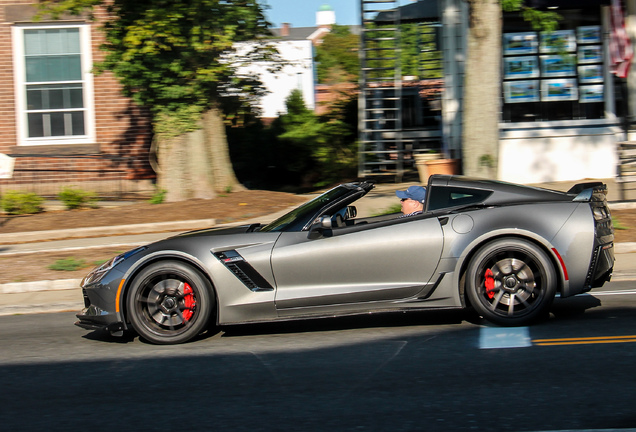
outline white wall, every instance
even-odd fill
[[[498,176],[500,180],[524,184],[559,181],[571,181],[585,179],[602,179],[615,177],[617,160],[616,149],[616,142],[621,139],[621,131],[618,127],[600,124],[592,127],[566,127],[562,129],[546,128],[503,130],[501,134],[499,152]]]
[[[280,71],[272,73],[267,70],[270,65],[254,63],[240,70],[244,73],[247,71],[258,74],[263,83],[268,91],[268,94],[261,98],[259,105],[261,111],[261,117],[272,118],[286,112],[285,101],[294,89],[300,89],[303,93],[305,104],[309,109],[315,109],[315,88],[313,54],[313,47],[310,40],[297,40],[295,41],[273,41],[272,43],[278,50],[282,59],[287,63]]]

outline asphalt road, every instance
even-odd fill
[[[131,337],[120,339],[98,332],[87,332],[72,325],[75,316],[69,313],[0,316],[0,429],[5,430],[91,431],[134,430],[250,431],[265,430],[334,431],[531,431],[636,428],[636,282],[613,282],[590,295],[556,301],[551,317],[529,328],[498,328],[469,318],[458,311],[381,315],[269,325],[235,327],[182,346],[153,346]]]

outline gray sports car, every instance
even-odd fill
[[[396,214],[361,218],[352,204],[375,187],[369,182],[341,184],[266,225],[255,224],[226,229],[210,229],[184,233],[119,255],[90,272],[81,283],[85,304],[76,324],[87,329],[104,328],[117,336],[130,329],[149,342],[161,344],[184,343],[212,326],[332,316],[359,313],[469,307],[488,320],[503,325],[526,325],[548,309],[557,291],[563,298],[585,292],[610,280],[614,262],[613,227],[606,199],[607,187],[601,183],[579,183],[567,193],[488,180],[436,175],[429,179],[424,214],[401,218]]]

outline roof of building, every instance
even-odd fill
[[[278,28],[270,29],[274,37],[278,38],[282,40],[306,40],[316,32],[320,27],[293,27],[290,25],[287,30],[288,34],[287,36],[282,36],[283,28]],[[351,33],[356,34],[360,34],[360,26],[356,25],[348,26]]]
[[[441,16],[438,0],[420,0],[400,7],[400,22],[424,22],[439,21]],[[395,21],[396,17],[393,11],[379,12],[374,21],[379,24],[386,23],[391,23]]]

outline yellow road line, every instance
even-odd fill
[[[636,342],[636,335],[631,335],[627,336],[617,336],[595,337],[569,338],[553,339],[540,339],[532,340],[532,343],[541,346],[568,345],[593,344],[621,343]]]

